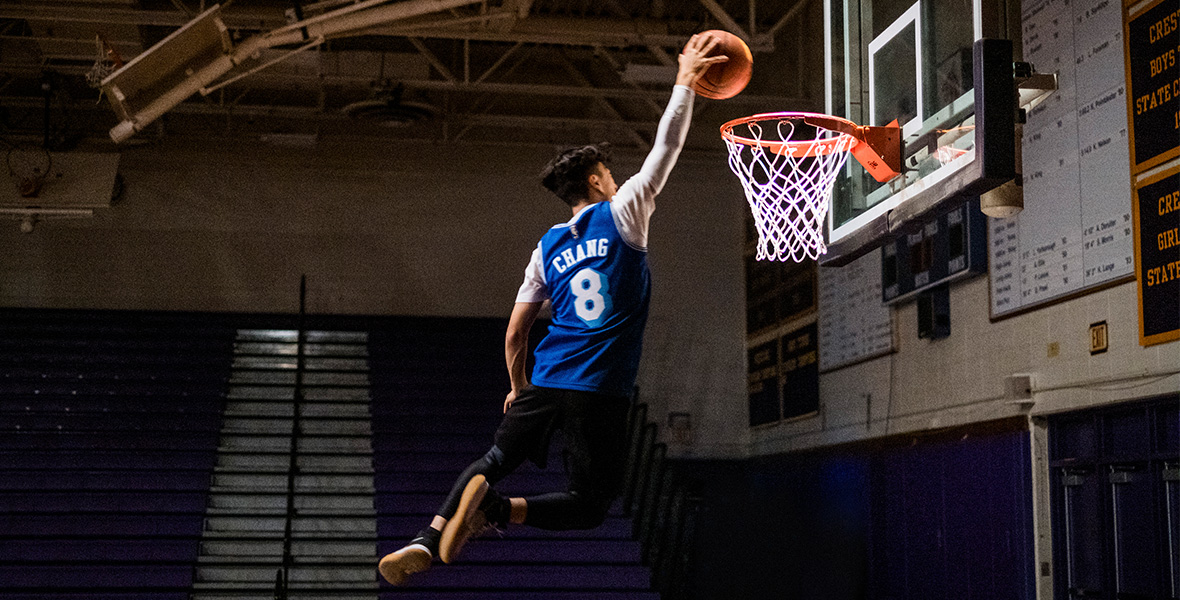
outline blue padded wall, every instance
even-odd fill
[[[677,468],[685,478],[694,479],[706,500],[697,539],[693,587],[699,598],[756,597],[829,600],[975,599],[1032,599],[1034,594],[1029,443],[1026,423],[1020,419],[936,432],[925,436],[902,436],[804,453],[757,458],[749,461],[678,461]]]

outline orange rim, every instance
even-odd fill
[[[787,154],[798,157],[810,157],[826,155],[839,151],[847,151],[859,144],[860,140],[849,132],[858,131],[859,127],[854,123],[842,118],[818,113],[796,112],[773,112],[754,115],[732,120],[722,125],[720,131],[723,138],[736,144],[748,146],[760,146],[777,154]],[[832,138],[790,141],[757,139],[739,136],[733,133],[733,127],[763,121],[801,120],[810,125],[840,134]],[[853,139],[851,144],[844,140],[845,136]]]

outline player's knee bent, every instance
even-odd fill
[[[504,452],[494,444],[489,451],[476,462],[481,466],[480,470],[490,482],[496,482],[508,473],[511,469],[506,465]]]
[[[474,476],[478,474],[484,475],[488,482],[493,484],[508,474],[512,470],[506,463],[504,454],[497,446],[493,446],[485,455],[474,461],[460,474],[457,485],[459,490]]]
[[[494,445],[489,450],[482,458],[490,468],[494,468],[503,464],[504,460],[504,452],[498,447]]]

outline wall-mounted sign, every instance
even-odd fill
[[[1157,0],[1150,2],[1125,6],[1124,28],[1130,133],[1131,173],[1138,173],[1180,155],[1180,67],[1177,62],[1180,58],[1180,0]]]
[[[778,339],[748,349],[748,393],[749,425],[755,426],[778,422],[781,418],[781,403],[778,384],[779,364]]]
[[[813,414],[819,411],[819,375],[817,325],[813,323],[784,335],[781,339],[782,355],[781,371],[782,375],[782,386],[783,418],[788,419]]]
[[[1139,297],[1140,344],[1149,345],[1180,339],[1180,166],[1143,179],[1135,190],[1133,212],[1135,216],[1135,252]]]

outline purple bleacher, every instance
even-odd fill
[[[235,328],[229,320],[187,314],[0,309],[0,576],[5,600],[115,600],[182,600],[191,589],[228,385]]]
[[[16,592],[4,594],[4,600],[189,600],[190,596],[188,591],[140,592],[121,591],[112,593],[93,589],[84,589],[68,590],[59,589],[51,592],[40,591],[36,592]]]
[[[216,377],[222,373],[221,365],[194,365],[181,361],[175,361],[166,372],[157,367],[141,365],[137,362],[129,361],[115,369],[96,369],[80,372],[74,365],[53,363],[45,364],[15,364],[6,369],[1,378],[7,380],[54,380],[59,379],[70,380],[115,381],[131,382],[138,381],[165,382],[201,382],[207,379],[211,374]]]
[[[39,365],[43,366],[72,365],[82,364],[97,367],[110,367],[123,368],[130,366],[140,368],[165,365],[172,367],[178,366],[178,355],[149,352],[96,353],[74,348],[69,349],[26,347],[10,345],[0,345],[0,364],[15,366]],[[190,368],[196,367],[219,369],[223,368],[223,357],[219,356],[202,354],[185,357],[185,364],[180,366]]]
[[[0,529],[9,537],[27,537],[56,536],[60,537],[81,536],[195,536],[200,534],[203,521],[203,513],[157,514],[144,514],[126,510],[115,513],[98,515],[74,514],[7,514],[0,517]]]
[[[20,395],[72,396],[113,395],[130,397],[179,396],[186,397],[215,396],[224,390],[224,382],[202,382],[198,383],[172,380],[156,381],[134,381],[116,380],[104,381],[93,379],[47,379],[43,380],[25,379],[0,379],[0,394],[5,396]]]
[[[194,470],[182,471],[174,469],[157,470],[153,469],[90,470],[66,469],[40,470],[6,470],[4,476],[0,478],[0,490],[67,490],[82,491],[105,490],[122,490],[130,493],[145,490],[201,490],[209,487],[209,470]]]
[[[188,413],[175,410],[170,412],[104,412],[93,413],[72,411],[68,413],[24,412],[8,415],[5,428],[28,431],[41,431],[63,429],[75,431],[217,431],[220,427],[221,415],[212,413]]]
[[[28,539],[17,542],[0,539],[0,563],[20,560],[28,562],[71,561],[83,557],[97,557],[109,562],[135,562],[162,561],[181,562],[195,560],[197,550],[188,539],[121,539],[117,540],[101,539],[71,539],[65,542],[54,539]]]
[[[215,451],[219,437],[219,431],[194,432],[190,431],[162,432],[156,431],[95,432],[50,431],[17,431],[0,427],[0,450],[36,449],[40,450],[59,449],[130,450],[140,449],[149,450],[172,448],[178,450],[204,450],[208,452]]]
[[[142,565],[28,565],[16,566],[0,565],[0,581],[5,581],[8,588],[24,588],[46,590],[57,588],[183,588],[192,584],[192,565],[177,565],[155,564],[150,566]]]
[[[183,414],[219,414],[223,401],[220,395],[185,397],[178,399],[158,396],[151,401],[145,402],[144,398],[105,395],[101,396],[71,395],[54,396],[45,394],[29,394],[25,395],[8,395],[0,396],[0,412],[9,413],[53,412],[68,413],[110,413],[129,412]]]
[[[207,500],[207,490],[203,488],[195,491],[157,490],[136,490],[132,492],[121,489],[97,491],[78,491],[18,490],[0,491],[0,507],[11,513],[51,513],[72,512],[78,514],[121,511],[154,512],[203,513]]]
[[[205,450],[160,450],[144,451],[122,450],[39,450],[29,449],[16,451],[8,450],[0,450],[0,465],[13,469],[68,469],[82,466],[92,469],[202,469],[211,470],[216,458]]]
[[[650,574],[647,569],[636,564],[628,565],[611,564],[605,565],[579,564],[516,564],[508,568],[489,568],[479,565],[455,563],[444,569],[431,570],[410,580],[405,589],[426,588],[454,588],[456,581],[478,582],[480,588],[486,590],[506,589],[519,590],[576,589],[623,590],[646,590],[649,586]]]
[[[370,332],[372,440],[376,498],[378,550],[381,555],[396,550],[428,522],[461,471],[488,450],[502,415],[502,402],[509,385],[503,363],[504,321],[472,320],[444,327]],[[558,532],[511,525],[502,535],[492,535],[471,541],[455,564],[412,577],[405,588],[396,590],[397,599],[436,600],[656,600],[649,569],[641,565],[640,544],[632,539],[633,522],[615,509],[602,526],[593,530]],[[565,486],[559,435],[555,436],[546,471],[527,462],[497,485],[497,489],[516,495],[562,490]],[[382,581],[380,599],[394,598],[394,591]]]
[[[608,590],[580,591],[556,590],[533,591],[519,590],[500,591],[490,590],[418,590],[411,592],[399,590],[397,591],[385,591],[378,596],[378,600],[389,600],[406,598],[412,595],[415,600],[659,600],[659,593],[652,591],[630,591]]]

